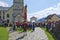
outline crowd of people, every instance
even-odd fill
[[[46,28],[46,30],[48,30],[52,32],[54,34],[57,39],[58,40],[60,40],[60,21],[55,21],[57,22],[48,22],[45,24]]]
[[[34,23],[28,22],[29,23],[24,22],[22,23],[18,22],[14,22],[13,25],[13,30],[16,30],[16,28],[23,28],[24,31],[27,31],[28,27],[30,30],[31,28],[33,32],[35,29],[35,23],[33,22]]]
[[[39,25],[38,23],[39,27],[45,27],[46,29],[46,31],[50,31],[57,39],[58,40],[60,40],[60,20],[55,22],[53,21],[54,22],[47,21],[43,23],[44,22],[40,22]]]
[[[48,31],[49,31],[53,33],[58,40],[60,40],[60,20],[55,22],[54,21],[52,22],[49,21],[36,23],[34,22],[26,22],[28,23],[24,22],[23,23],[17,22],[13,22],[13,30],[16,30],[16,28],[23,28],[24,32],[25,31],[29,28],[32,29],[33,32],[35,29],[35,27],[45,27],[47,32]],[[3,24],[8,25],[6,23]]]

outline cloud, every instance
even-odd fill
[[[50,7],[41,11],[40,11],[33,13],[29,13],[28,16],[28,20],[33,16],[37,17],[39,19],[45,17],[46,17],[51,14],[55,14],[59,15],[60,13],[60,3],[59,3],[53,7]]]
[[[7,7],[9,6],[7,3],[0,1],[0,6]]]

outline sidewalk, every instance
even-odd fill
[[[41,28],[37,27],[36,27],[34,32],[29,32],[23,33],[25,32],[21,33],[15,32],[9,34],[9,38],[10,36],[9,40],[15,40],[20,37],[23,36],[25,37],[23,37],[20,39],[17,40],[48,40],[47,36],[43,30]],[[24,36],[25,34],[26,36]],[[27,34],[28,35],[26,35],[26,34]]]

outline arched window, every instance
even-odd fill
[[[1,20],[1,15],[0,18]]]
[[[7,18],[9,18],[9,14],[7,14]]]
[[[7,20],[7,23],[9,23],[9,20]]]
[[[0,14],[1,16],[1,12],[0,10]]]

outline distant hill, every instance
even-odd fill
[[[46,16],[45,18],[44,18],[39,19],[37,20],[41,22],[46,20]]]
[[[60,18],[60,15],[57,16]]]

